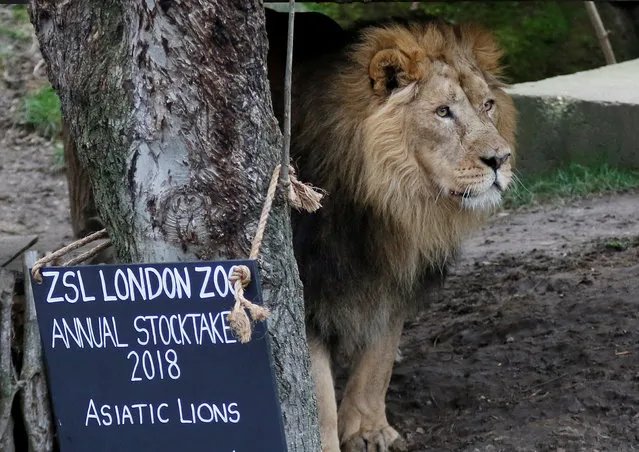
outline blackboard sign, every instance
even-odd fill
[[[251,342],[242,345],[235,337],[225,317],[234,305],[233,289],[227,279],[234,264],[248,265],[253,280],[244,293],[249,300],[261,304],[258,275],[255,260],[139,265],[103,265],[72,267],[51,267],[42,269],[43,283],[32,282],[58,431],[61,452],[170,452],[231,452],[286,451],[282,420],[270,358],[270,347],[264,322],[256,322]]]

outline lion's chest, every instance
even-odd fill
[[[417,273],[410,284],[406,283],[386,255],[387,249],[374,218],[354,209],[355,214],[349,217],[337,214],[344,211],[328,205],[322,214],[293,214],[294,245],[298,266],[303,284],[308,328],[313,333],[327,340],[336,340],[348,349],[355,345],[362,346],[370,342],[394,320],[425,305],[432,299],[433,290],[443,281],[445,271],[424,261],[418,266]]]

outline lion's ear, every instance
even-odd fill
[[[500,63],[500,59],[503,53],[499,47],[495,39],[491,33],[480,27],[475,25],[467,25],[462,28],[462,36],[470,43],[472,52],[480,68],[484,71],[492,75],[497,76],[501,75],[502,69]]]
[[[369,74],[373,90],[377,93],[383,95],[390,94],[394,89],[405,86],[412,82],[416,81],[423,77],[424,73],[424,69],[420,63],[423,61],[424,55],[422,51],[418,49],[408,54],[398,49],[384,49],[376,53],[371,60],[369,67]]]

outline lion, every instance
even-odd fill
[[[427,305],[431,291],[440,285],[464,238],[498,205],[513,179],[516,110],[501,81],[501,52],[490,33],[475,25],[452,25],[435,19],[422,22],[391,21],[358,29],[353,40],[336,46],[343,36],[331,40],[328,49],[316,50],[313,56],[295,53],[292,92],[292,158],[301,179],[327,191],[323,207],[315,213],[293,213],[294,250],[304,288],[307,336],[319,409],[322,450],[326,452],[349,451],[388,451],[403,440],[388,422],[385,407],[386,394],[406,316]],[[334,389],[333,360],[339,352],[352,363],[339,408]],[[270,60],[269,68],[275,111],[281,113],[279,80],[274,80],[273,73],[282,74]],[[298,31],[308,27],[296,25]]]

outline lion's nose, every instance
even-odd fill
[[[491,168],[496,171],[507,161],[511,154],[512,153],[506,153],[505,155],[499,156],[484,157],[480,158],[482,162]]]

